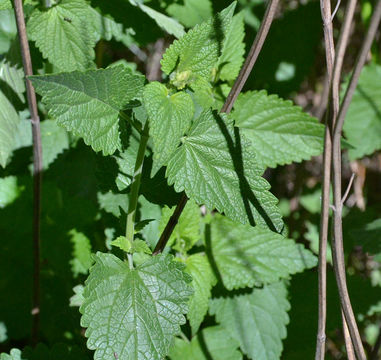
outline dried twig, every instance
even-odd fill
[[[273,20],[275,12],[278,6],[279,0],[270,0],[267,9],[260,27],[249,53],[241,70],[220,112],[228,113],[230,112],[236,99],[241,91],[247,79],[250,74],[264,43]],[[154,254],[161,253],[166,245],[172,233],[185,206],[188,199],[186,195],[183,194],[173,214],[166,225],[154,250]]]
[[[355,65],[353,73],[343,101],[340,110],[333,132],[333,147],[332,152],[333,174],[333,190],[335,210],[333,214],[333,261],[340,298],[341,304],[356,355],[359,360],[365,360],[366,358],[364,350],[354,314],[351,305],[346,282],[345,263],[343,245],[342,222],[342,200],[341,177],[341,134],[346,112],[348,108],[358,81],[359,77],[377,30],[381,15],[381,0],[378,0],[374,9],[369,28]]]
[[[34,89],[30,80],[26,78],[26,87],[29,109],[31,117],[33,142],[33,174],[34,184],[33,227],[33,254],[34,260],[33,283],[33,297],[32,312],[33,318],[32,341],[36,342],[38,337],[39,327],[40,299],[40,223],[41,201],[42,163],[42,152],[40,130],[40,122],[38,113],[36,97]],[[33,75],[32,65],[29,47],[26,30],[24,15],[22,0],[14,0],[14,8],[19,38],[24,71],[26,77]]]

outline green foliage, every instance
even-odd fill
[[[179,219],[176,227],[170,237],[168,241],[168,245],[172,246],[173,249],[180,252],[186,252],[190,250],[193,246],[200,238],[200,209],[198,205],[192,200],[187,202],[187,203]],[[175,209],[173,206],[173,208],[163,207],[161,219],[159,225],[159,231],[162,232],[173,213]]]
[[[150,129],[149,133],[153,140],[154,148],[154,160],[158,164],[154,167],[154,171],[163,165],[166,165],[171,156],[176,149],[185,131],[189,128],[194,112],[194,107],[192,99],[190,95],[184,92],[180,92],[170,95],[168,89],[163,85],[157,82],[153,82],[145,86],[144,93],[144,101],[150,123]]]
[[[6,206],[10,204],[18,197],[22,190],[22,188],[17,185],[17,177],[13,176],[9,176],[4,178],[0,178],[0,208],[4,208]]]
[[[127,263],[110,254],[103,254],[98,252],[96,256],[96,262],[87,281],[83,295],[85,300],[80,309],[82,314],[81,325],[88,328],[86,332],[88,339],[87,345],[91,349],[96,350],[94,358],[108,360],[116,353],[119,359],[138,359],[143,352],[147,358],[159,360],[166,356],[172,341],[172,336],[178,333],[180,325],[186,321],[183,315],[187,310],[187,302],[192,292],[188,284],[191,280],[189,276],[183,272],[183,267],[180,263],[173,261],[170,255],[159,255],[138,266],[134,269],[130,269]]]
[[[232,5],[225,9],[214,18],[197,25],[180,39],[174,42],[166,51],[161,62],[163,72],[171,76],[172,81],[179,89],[187,83],[194,81],[200,76],[209,79],[212,69],[215,65],[220,54],[223,42],[230,25],[235,6],[235,2]],[[184,85],[179,85],[180,80]]]
[[[111,245],[115,246],[123,250],[128,253],[134,254],[135,253],[139,253],[152,254],[152,252],[148,246],[145,241],[137,239],[132,242],[129,240],[124,236],[120,236],[111,242]]]
[[[89,240],[84,234],[79,232],[75,228],[68,233],[71,237],[71,241],[73,244],[73,258],[70,262],[72,270],[74,277],[76,277],[80,274],[88,274],[88,271],[91,266],[93,262],[91,254],[91,245]]]
[[[213,299],[210,306],[210,313],[216,316],[216,320],[229,332],[231,336],[239,342],[241,350],[251,359],[266,360],[279,359],[282,349],[282,341],[286,336],[286,324],[290,321],[286,311],[289,310],[290,306],[287,300],[287,290],[282,282],[266,286],[261,289],[254,289],[251,294],[241,295],[237,295],[233,297]]]
[[[145,5],[139,0],[128,0],[131,4],[136,6],[150,17],[162,28],[170,34],[171,34],[178,38],[184,35],[184,31],[183,26],[174,19],[169,17]]]
[[[254,155],[244,138],[241,138],[229,120],[209,110],[202,113],[194,122],[191,128],[182,141],[182,145],[175,152],[168,164],[167,173],[169,184],[174,184],[176,192],[185,190],[187,195],[198,203],[204,204],[210,209],[216,208],[219,212],[223,212],[232,219],[244,223],[255,223],[262,226],[266,226],[280,231],[283,226],[280,213],[276,206],[277,200],[268,190],[270,185],[260,175],[263,169],[254,160]]]
[[[245,48],[244,39],[244,13],[242,12],[233,17],[231,23],[229,30],[226,35],[221,55],[218,60],[218,64],[217,66],[219,74],[219,78],[224,81],[229,80],[235,80],[244,61]]]
[[[372,154],[376,150],[381,149],[381,90],[379,85],[381,80],[381,65],[371,64],[363,68],[358,84],[346,116],[344,124],[344,131],[349,143],[355,148],[349,149],[348,153],[351,160],[360,158],[364,156]]]
[[[170,352],[170,358],[173,360],[177,360],[181,359],[186,360],[195,360],[193,359],[202,360],[212,359],[227,360],[242,360],[242,354],[237,349],[239,342],[232,338],[226,330],[219,326],[215,326],[213,327],[209,327],[201,331],[197,337],[192,338],[191,343],[178,338],[175,339],[175,343]]]
[[[224,284],[229,290],[268,283],[276,282],[279,278],[286,278],[290,275],[304,270],[304,269],[316,266],[317,260],[315,256],[300,244],[295,244],[293,240],[284,238],[283,236],[265,229],[238,224],[222,216],[216,216],[211,223],[210,238],[211,236],[211,252],[221,275]]]
[[[30,77],[37,92],[43,96],[43,100],[49,110],[49,115],[57,120],[58,124],[75,135],[83,137],[86,144],[91,145],[96,152],[102,150],[104,155],[111,154],[120,146],[118,119],[119,111],[127,107],[130,101],[139,97],[143,87],[144,77],[132,74],[122,66],[105,69],[93,70],[82,72],[63,73],[56,75],[36,76]]]
[[[261,160],[265,166],[274,167],[311,158],[311,156],[320,154],[323,148],[324,130],[324,126],[315,119],[303,112],[300,107],[293,106],[291,102],[282,100],[275,95],[268,96],[265,90],[262,91],[248,92],[239,96],[235,104],[233,116],[236,125],[241,129],[243,134],[250,140]]]
[[[207,312],[212,287],[217,284],[217,280],[206,256],[202,254],[195,254],[188,257],[185,262],[186,266],[186,271],[192,276],[192,284],[194,291],[194,293],[190,299],[189,304],[189,310],[187,316],[188,317],[193,334],[196,334]]]
[[[31,40],[35,41],[37,46],[45,58],[46,58],[61,71],[85,70],[94,67],[93,61],[95,54],[93,49],[96,42],[96,19],[91,9],[84,0],[62,0],[60,3],[45,10],[35,9],[32,14],[27,24],[28,30],[28,34]]]
[[[212,15],[212,4],[210,0],[184,0],[184,4],[173,3],[168,6],[167,10],[168,14],[175,18],[187,27],[192,27],[209,19]]]
[[[282,15],[275,18],[250,78],[230,115],[218,113],[229,94],[265,11],[265,1],[169,0],[23,0],[34,75],[30,77],[37,94],[43,157],[40,228],[40,282],[39,344],[33,348],[27,346],[31,339],[33,285],[35,276],[33,211],[34,203],[32,126],[25,89],[25,79],[12,1],[0,0],[0,360],[141,360],[145,359],[294,360],[312,358],[316,340],[317,274],[315,270],[318,241],[321,166],[320,159],[293,165],[322,153],[324,126],[291,102],[291,98],[313,113],[322,85],[322,70],[311,67],[325,62],[320,42],[322,37],[318,2],[282,5]],[[358,163],[368,168],[362,191],[368,208],[363,213],[352,205],[360,200],[357,181],[355,196],[349,195],[343,215],[348,287],[366,349],[375,345],[380,318],[381,275],[380,216],[377,156],[370,156]],[[345,126],[350,160],[371,154],[381,147],[378,138],[380,65],[375,44],[371,64],[364,69]],[[344,359],[340,310],[333,270],[327,267],[327,336]],[[151,254],[160,239],[166,239],[166,229],[175,226],[159,256]],[[363,27],[356,26],[352,38],[363,37]],[[186,195],[188,200],[180,215],[178,203]],[[330,346],[325,356],[332,357]],[[348,172],[343,170],[344,184]]]
[[[14,147],[17,130],[18,125],[20,120],[18,115],[16,111],[13,106],[2,92],[0,90],[0,166],[5,167]]]

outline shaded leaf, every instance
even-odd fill
[[[304,269],[316,266],[317,262],[317,258],[301,244],[296,244],[293,240],[285,238],[281,235],[262,228],[236,223],[223,216],[216,215],[211,223],[211,252],[221,275],[225,287],[230,290],[275,282],[282,278],[286,278],[290,275],[298,272],[302,272]]]
[[[243,295],[237,295],[231,298],[224,298],[212,299],[210,307],[210,313],[216,316],[216,321],[222,325],[230,334],[234,339],[238,340],[241,349],[250,359],[261,360],[270,360],[279,359],[283,348],[282,341],[287,336],[286,325],[289,321],[287,313],[291,306],[287,300],[287,290],[282,282],[266,286],[261,289],[254,289],[251,294]]]
[[[185,262],[186,266],[185,271],[191,275],[192,279],[192,284],[194,291],[194,293],[189,301],[189,310],[187,315],[192,329],[192,334],[196,334],[207,312],[212,287],[217,284],[217,280],[210,265],[206,256],[202,254],[195,254],[188,257]]]
[[[175,338],[175,343],[171,350],[170,355],[171,360],[242,360],[242,354],[237,350],[238,342],[230,336],[226,330],[219,326],[213,326],[205,329],[192,339],[190,343],[185,342],[183,339]]]
[[[212,4],[210,0],[184,0],[184,4],[173,3],[168,6],[167,11],[170,15],[178,20],[187,27],[193,27],[198,24],[209,19],[212,15]]]
[[[361,73],[358,84],[347,113],[343,129],[348,141],[355,148],[349,149],[349,156],[351,160],[363,157],[363,156],[372,154],[375,151],[381,149],[381,89],[379,85],[381,81],[381,66],[376,64],[371,64],[364,67]]]

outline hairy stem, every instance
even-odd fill
[[[247,56],[244,64],[225,102],[220,111],[224,113],[230,113],[234,104],[254,66],[266,38],[274,17],[279,1],[280,0],[270,0],[268,5],[262,22],[248,55]],[[154,253],[155,254],[161,253],[165,247],[175,227],[188,199],[184,192],[173,214],[166,225],[155,248]]]
[[[134,173],[132,181],[131,188],[127,218],[126,227],[126,238],[129,243],[132,243],[134,239],[134,233],[135,219],[138,200],[142,171],[144,159],[148,138],[148,120],[145,124],[141,137],[135,164]],[[130,256],[129,258],[128,258],[130,263]],[[131,268],[131,262],[130,265]]]
[[[40,224],[41,202],[42,163],[42,151],[40,129],[40,123],[35,92],[31,82],[27,77],[33,75],[33,71],[29,47],[26,30],[22,0],[14,0],[14,9],[16,20],[19,39],[24,71],[26,78],[26,87],[29,110],[31,117],[33,144],[33,180],[34,184],[33,188],[33,256],[34,260],[33,281],[33,294],[32,313],[33,317],[32,338],[32,342],[36,343],[38,339],[40,312]]]

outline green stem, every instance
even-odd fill
[[[135,121],[127,116],[123,111],[120,111],[119,114],[120,117],[125,120],[132,125],[135,129],[136,130],[142,135],[143,133],[143,129],[142,131],[141,126],[139,122]]]
[[[141,138],[137,155],[135,165],[134,174],[131,187],[130,198],[127,218],[126,229],[126,236],[127,240],[132,244],[134,237],[134,227],[136,211],[138,199],[140,185],[143,165],[144,158],[148,139],[148,121],[147,121],[142,132]]]

